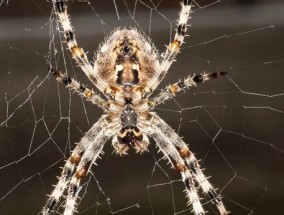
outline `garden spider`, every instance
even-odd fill
[[[176,170],[180,172],[186,188],[185,190],[189,203],[192,207],[194,215],[205,215],[204,210],[197,192],[197,185],[218,209],[221,215],[228,214],[219,195],[208,181],[199,166],[198,161],[182,139],[157,114],[152,111],[155,107],[169,99],[182,90],[211,79],[217,78],[226,75],[226,72],[205,73],[191,77],[189,76],[183,80],[169,86],[162,91],[156,96],[150,99],[149,97],[163,79],[177,55],[186,35],[187,25],[192,6],[191,0],[183,0],[176,33],[174,39],[160,58],[151,40],[134,29],[120,28],[115,30],[100,47],[93,66],[90,63],[83,49],[78,46],[67,11],[66,1],[62,0],[53,0],[53,7],[63,30],[67,46],[76,62],[97,89],[103,93],[106,99],[57,70],[50,68],[51,73],[56,76],[58,82],[66,84],[68,88],[77,92],[89,101],[103,109],[105,113],[91,128],[79,142],[64,166],[58,182],[48,199],[46,204],[42,211],[42,215],[47,215],[53,212],[64,192],[68,189],[67,194],[64,215],[70,215],[74,214],[81,181],[88,173],[92,165],[102,152],[104,145],[108,139],[112,138],[112,144],[117,154],[122,155],[127,154],[127,150],[132,147],[138,152],[146,151],[149,143],[148,136],[155,141],[160,150]]]

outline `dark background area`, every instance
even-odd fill
[[[50,10],[50,4],[51,0],[42,1],[27,0],[29,1],[15,0],[2,0],[0,3],[2,3],[1,6],[2,7],[0,17],[5,17],[9,18],[14,17],[37,16],[35,15],[42,16],[43,14],[48,15]],[[221,1],[221,5],[226,5],[243,6],[264,4],[265,5],[277,3],[282,3],[282,0],[270,0],[272,1],[264,0],[227,0],[225,1]],[[173,1],[167,0],[163,1],[159,0],[145,0],[147,1],[141,1],[145,3],[149,6],[155,6],[159,5],[159,8],[171,8],[179,1]],[[114,12],[115,7],[114,6],[113,1],[92,1],[97,5],[99,5],[101,9],[105,12]],[[76,10],[72,12],[75,14],[78,13],[85,14],[86,12],[84,6],[87,1],[85,0],[79,0],[70,2],[82,2],[77,4],[76,5]],[[140,1],[132,0],[114,0],[119,5],[125,5],[124,2],[127,4],[134,3]],[[219,1],[205,0],[201,0],[196,2],[201,5],[209,5],[213,3]],[[13,7],[12,11],[6,8],[6,7]]]
[[[193,88],[161,106],[156,112],[182,136],[199,159],[205,173],[222,194],[225,205],[233,215],[254,214],[262,215],[267,214],[278,215],[283,214],[284,192],[284,97],[283,72],[284,58],[283,1],[254,0],[246,1],[229,1],[197,0],[190,22],[189,34],[181,52],[162,84],[161,88],[184,77],[205,71],[210,72],[224,70],[228,72],[228,77],[209,82]],[[91,87],[92,86],[73,62],[69,53],[61,43],[54,18],[50,1],[31,1],[10,0],[7,5],[5,0],[0,7],[0,153],[0,214],[14,215],[23,214],[38,214],[46,200],[46,195],[50,193],[62,166],[77,142],[103,112],[100,110],[58,84],[48,73],[47,68],[51,65],[62,70],[67,70],[70,75]],[[84,197],[78,208],[79,214],[164,214],[191,214],[191,208],[187,207],[180,175],[170,168],[157,152],[154,142],[151,143],[150,152],[137,156],[132,149],[127,157],[115,156],[109,141],[105,148],[105,154],[92,169],[93,173],[86,179],[80,195]],[[162,52],[173,36],[177,15],[180,9],[179,1],[160,0],[122,1],[81,1],[69,1],[69,9],[79,44],[87,51],[90,59],[104,37],[117,26],[134,26],[149,35],[158,49]],[[216,210],[205,198],[203,202],[208,214],[218,214]]]

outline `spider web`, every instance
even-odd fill
[[[200,73],[204,71],[211,72],[223,70],[228,72],[228,76],[192,88],[157,108],[158,114],[182,136],[199,159],[206,175],[211,176],[210,180],[221,193],[226,206],[232,214],[283,214],[284,190],[283,182],[284,174],[284,101],[283,68],[284,64],[283,37],[283,16],[284,4],[280,1],[230,1],[196,0],[189,30],[190,36],[162,84],[161,88],[186,76]],[[1,214],[39,214],[46,200],[46,195],[50,193],[62,166],[75,145],[102,113],[100,109],[84,101],[80,96],[74,95],[57,82],[48,73],[47,68],[52,65],[74,77],[92,89],[92,86],[73,62],[60,34],[57,25],[50,1],[31,1],[1,0],[0,5],[0,66],[1,70],[0,99],[0,152],[0,208]],[[178,173],[171,169],[158,153],[153,141],[150,147],[150,152],[140,156],[131,151],[128,156],[122,157],[115,156],[109,142],[105,147],[103,155],[84,182],[80,194],[82,198],[78,208],[79,214],[191,214],[191,207],[187,205],[184,193],[184,186]],[[173,37],[177,15],[180,9],[179,1],[155,0],[74,0],[69,2],[69,9],[79,44],[87,51],[90,59],[103,38],[117,26],[134,26],[151,37],[158,49],[162,52]],[[205,197],[202,202],[209,214],[219,214]],[[55,214],[63,213],[61,209]]]

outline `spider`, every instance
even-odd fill
[[[174,97],[176,93],[200,83],[226,75],[226,72],[204,73],[187,77],[183,80],[170,85],[152,98],[149,97],[163,79],[180,50],[185,38],[193,0],[182,0],[181,5],[181,10],[174,39],[167,47],[166,51],[160,56],[149,38],[133,28],[118,28],[108,37],[100,47],[92,67],[83,49],[78,46],[68,13],[65,0],[52,0],[53,6],[64,34],[68,48],[76,62],[96,88],[103,94],[104,98],[58,70],[50,68],[50,72],[55,76],[58,82],[65,84],[69,88],[104,110],[104,114],[90,129],[80,141],[72,152],[65,164],[58,182],[49,197],[46,204],[42,210],[43,215],[51,214],[58,204],[63,193],[67,190],[66,202],[64,208],[64,215],[72,215],[75,211],[81,180],[87,175],[92,165],[100,155],[107,140],[112,138],[112,144],[116,153],[120,155],[126,155],[129,148],[133,147],[139,153],[146,151],[149,144],[148,136],[153,139],[160,150],[169,161],[173,168],[181,174],[185,187],[186,195],[195,215],[204,215],[205,211],[200,201],[197,190],[199,186],[203,192],[217,208],[221,215],[228,214],[220,196],[209,182],[202,171],[196,158],[185,143],[170,126],[153,111],[157,106]]]

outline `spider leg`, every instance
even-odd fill
[[[100,107],[105,110],[107,110],[109,107],[109,103],[105,100],[99,95],[95,93],[92,89],[89,89],[68,76],[66,73],[62,74],[61,72],[56,70],[52,68],[49,68],[50,72],[55,76],[57,81],[66,85],[67,87],[80,95],[81,95],[88,101]]]
[[[87,57],[85,51],[84,53],[83,49],[78,46],[77,43],[74,32],[74,28],[72,27],[71,22],[69,16],[67,12],[67,7],[65,1],[66,0],[52,0],[53,5],[56,13],[63,29],[65,38],[68,48],[71,52],[73,57],[77,63],[92,83],[102,92],[107,88],[107,86],[96,74]]]
[[[194,178],[200,186],[203,191],[208,197],[211,201],[218,208],[220,215],[227,215],[228,213],[222,201],[221,196],[217,193],[213,187],[207,179],[200,168],[197,160],[192,152],[188,148],[184,141],[175,133],[173,129],[162,120],[158,115],[152,114],[152,118],[150,119],[150,123],[147,125],[151,125],[154,131],[161,136],[162,134],[163,141],[168,145],[174,145],[169,147],[174,148],[179,152],[179,154],[183,159],[185,166],[190,170],[194,177]],[[149,133],[149,128],[148,131]]]
[[[117,123],[113,123],[110,127],[110,124],[109,124],[101,130],[99,131],[91,145],[86,149],[79,162],[75,172],[72,177],[70,181],[66,203],[66,206],[64,211],[64,215],[73,215],[75,211],[76,205],[76,201],[78,197],[79,191],[81,190],[80,185],[81,180],[86,176],[91,167],[102,152],[103,147],[106,141],[111,137],[120,129],[120,125]]]
[[[187,22],[190,18],[190,16],[192,5],[192,0],[184,0],[181,4],[182,8],[181,9],[180,16],[178,20],[176,33],[174,39],[168,46],[166,50],[163,54],[161,63],[158,72],[157,70],[157,74],[152,80],[148,86],[152,91],[156,89],[165,76],[171,65],[174,61],[176,57],[180,50],[181,45],[184,43],[184,37],[186,36],[187,26]]]
[[[158,128],[158,125],[154,125],[152,131],[148,132],[146,130],[147,134],[152,137],[155,141],[161,152],[162,151],[163,152],[165,156],[173,166],[175,169],[181,173],[182,177],[184,183],[186,188],[185,190],[187,197],[189,201],[188,204],[191,204],[195,215],[202,215],[206,214],[200,202],[195,184],[193,178],[193,177],[189,169],[186,165],[182,157],[176,148],[164,134],[163,131]],[[143,127],[142,125],[142,129],[143,131]]]
[[[51,213],[54,209],[60,200],[60,198],[68,185],[74,172],[75,167],[80,161],[82,156],[85,152],[88,147],[92,144],[97,134],[97,132],[103,130],[109,126],[105,116],[104,116],[99,119],[97,123],[95,123],[82,139],[80,141],[75,148],[63,168],[61,175],[57,184],[49,197],[45,206],[42,211],[42,215],[47,215]]]
[[[177,135],[171,127],[164,122],[161,118],[156,115],[155,117],[154,124],[156,124],[161,130],[164,134],[175,146],[178,150],[181,156],[184,158],[186,166],[191,170],[196,180],[205,194],[209,197],[213,204],[215,204],[219,211],[221,215],[227,215],[228,213],[225,208],[220,195],[218,194],[217,193],[213,187],[207,179],[200,168],[198,161],[195,157],[193,153],[188,149],[188,147],[179,135]]]
[[[175,95],[177,93],[192,86],[196,86],[196,84],[202,83],[206,81],[214,79],[219,78],[226,75],[228,73],[221,71],[223,72],[206,73],[195,75],[192,77],[189,76],[182,81],[180,81],[174,84],[170,85],[163,90],[156,96],[152,99],[149,100],[148,104],[152,109],[169,99],[173,98]]]

